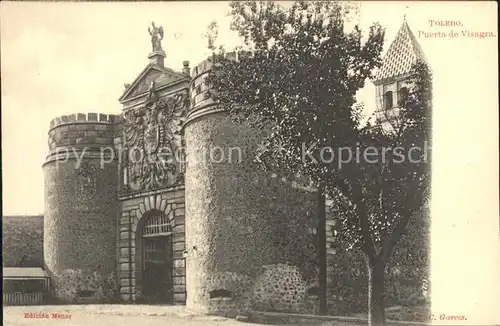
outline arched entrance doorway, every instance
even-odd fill
[[[172,247],[172,233],[171,218],[172,210],[167,214],[158,210],[152,210],[144,214],[142,226],[138,229],[139,243],[139,257],[142,291],[141,295],[142,301],[149,303],[173,303],[173,278]]]

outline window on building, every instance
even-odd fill
[[[398,100],[400,105],[404,103],[408,100],[409,92],[407,88],[405,87],[401,87],[398,94]]]
[[[319,294],[319,288],[317,287],[312,287],[307,290],[307,294],[313,296],[318,296]]]
[[[94,296],[94,291],[86,290],[77,290],[76,292],[76,296],[81,298],[90,297]]]
[[[209,292],[210,299],[219,298],[231,298],[232,296],[232,292],[228,290],[224,289],[217,289]]]
[[[384,102],[386,111],[387,110],[392,108],[393,106],[393,92],[391,91],[387,91],[384,96]]]

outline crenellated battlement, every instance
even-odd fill
[[[191,105],[186,123],[203,115],[221,111],[214,107],[214,103],[209,94],[209,86],[205,79],[208,77],[208,72],[212,70],[214,66],[217,66],[217,57],[213,56],[202,61],[191,70],[190,95]],[[225,60],[238,61],[243,57],[250,57],[254,55],[251,51],[235,51],[224,53]]]
[[[112,147],[114,143],[114,139],[116,134],[119,129],[121,120],[121,115],[94,113],[75,113],[77,114],[65,115],[56,118],[51,121],[48,136],[49,155],[47,156],[47,160],[54,159],[53,154],[62,148],[71,148],[78,151],[84,150],[89,151],[93,151],[100,150],[104,147]]]
[[[196,66],[191,70],[191,78],[195,78],[211,70],[214,64],[214,57],[209,57],[202,61]],[[225,59],[230,60],[239,61],[243,57],[250,57],[254,55],[254,53],[250,51],[232,51],[224,54]]]
[[[51,129],[62,125],[78,123],[97,123],[95,122],[112,124],[119,123],[121,119],[121,115],[96,113],[77,113],[69,115],[63,115],[59,117],[54,118],[50,123],[50,127]]]

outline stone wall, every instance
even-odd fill
[[[117,164],[112,158],[111,149],[104,155],[101,149],[112,145],[115,116],[100,115],[101,121],[97,122],[97,114],[64,116],[53,120],[49,134],[49,154],[44,165],[45,185],[44,254],[45,267],[52,278],[55,299],[65,302],[101,302],[113,300],[116,296],[116,234],[118,215],[117,186]]]
[[[101,147],[112,146],[115,132],[115,123],[119,122],[120,117],[116,115],[112,115],[93,113],[84,114],[78,112],[77,114],[67,115],[55,118],[51,121],[48,136],[49,154],[54,153],[59,147],[61,153],[68,149],[80,150],[86,147],[87,148],[95,149],[99,151]]]
[[[213,313],[222,313],[228,310],[258,309],[284,311],[307,311],[306,292],[317,285],[317,262],[314,231],[316,227],[315,212],[317,207],[316,196],[303,190],[293,188],[289,182],[262,172],[259,168],[251,162],[258,139],[253,131],[244,126],[234,126],[230,119],[222,114],[213,114],[192,122],[186,129],[185,136],[188,163],[186,173],[186,235],[188,252],[187,265],[187,304],[190,309]],[[217,163],[213,160],[200,158],[199,154],[210,148],[228,149],[233,148],[242,148],[242,162],[229,162]],[[223,297],[214,296],[212,292],[218,290],[230,291],[230,295]],[[226,160],[229,154],[226,150]]]
[[[41,267],[43,262],[43,215],[37,216],[2,216],[2,266],[7,267],[19,267],[21,262],[23,262],[22,266],[29,267]]]
[[[122,198],[118,245],[119,251],[119,267],[120,297],[123,301],[130,302],[141,301],[142,296],[143,280],[140,259],[142,254],[139,241],[141,234],[140,224],[145,215],[152,210],[157,210],[163,212],[171,217],[173,252],[173,304],[185,304],[186,298],[186,276],[185,259],[183,253],[185,249],[184,189],[181,187],[176,189],[161,190],[150,194],[142,194]]]
[[[187,161],[185,178],[186,196],[187,283],[187,305],[189,309],[206,313],[225,314],[250,309],[274,311],[312,312],[316,309],[318,280],[316,240],[316,222],[317,200],[313,193],[292,186],[291,182],[274,174],[264,172],[253,162],[256,155],[256,149],[263,135],[247,126],[235,123],[215,106],[207,92],[208,86],[204,80],[206,73],[212,66],[212,62],[207,59],[194,68],[191,83],[191,105],[184,128]]]

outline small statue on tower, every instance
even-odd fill
[[[148,30],[151,37],[153,52],[158,51],[163,51],[161,44],[162,39],[164,34],[162,26],[156,27],[154,22],[152,22],[152,28],[148,26]]]

